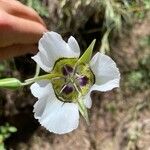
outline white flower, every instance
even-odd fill
[[[114,61],[109,57],[101,53],[97,52],[88,64],[81,63],[77,65],[76,62],[78,61],[80,54],[80,49],[78,44],[74,37],[71,36],[66,43],[58,33],[52,32],[46,32],[43,36],[39,42],[39,52],[32,58],[43,70],[49,73],[56,73],[61,76],[50,79],[46,79],[40,80],[31,85],[31,91],[34,96],[38,98],[38,100],[34,106],[34,115],[36,119],[38,119],[41,125],[51,132],[62,134],[67,133],[77,128],[79,123],[79,111],[86,119],[87,115],[86,108],[90,108],[92,104],[90,94],[92,90],[106,91],[110,90],[116,87],[119,87],[120,75],[119,71]]]

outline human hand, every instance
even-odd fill
[[[25,54],[30,53],[36,53],[37,51],[37,44],[43,33],[43,32],[47,31],[47,30],[43,21],[39,16],[33,9],[26,6],[15,0],[0,0],[0,60]]]

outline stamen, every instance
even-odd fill
[[[73,68],[71,66],[67,65],[66,65],[62,68],[62,72],[64,76],[66,76],[71,73],[73,72]]]
[[[80,86],[84,86],[88,83],[89,79],[87,76],[84,76],[79,78],[79,82]]]
[[[72,85],[67,85],[63,88],[62,92],[66,94],[67,95],[73,92],[73,88],[74,89]]]
[[[68,85],[64,85],[60,91],[59,94],[60,95],[66,87]]]

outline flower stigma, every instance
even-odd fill
[[[56,61],[52,72],[55,73],[60,74],[60,77],[53,78],[51,81],[53,86],[53,88],[58,99],[64,102],[77,102],[79,95],[81,95],[83,96],[87,94],[90,88],[94,83],[94,75],[89,66],[89,65],[83,63],[77,64],[78,59],[74,58],[62,58]]]

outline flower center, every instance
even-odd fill
[[[60,74],[61,77],[59,77],[52,79],[52,84],[56,95],[61,101],[66,102],[76,102],[76,101],[78,98],[79,94],[84,95],[82,96],[86,95],[90,88],[94,83],[94,76],[91,70],[87,64],[80,64],[76,66],[77,59],[73,58],[62,58],[64,59],[59,59],[55,64],[53,70],[54,73]]]

